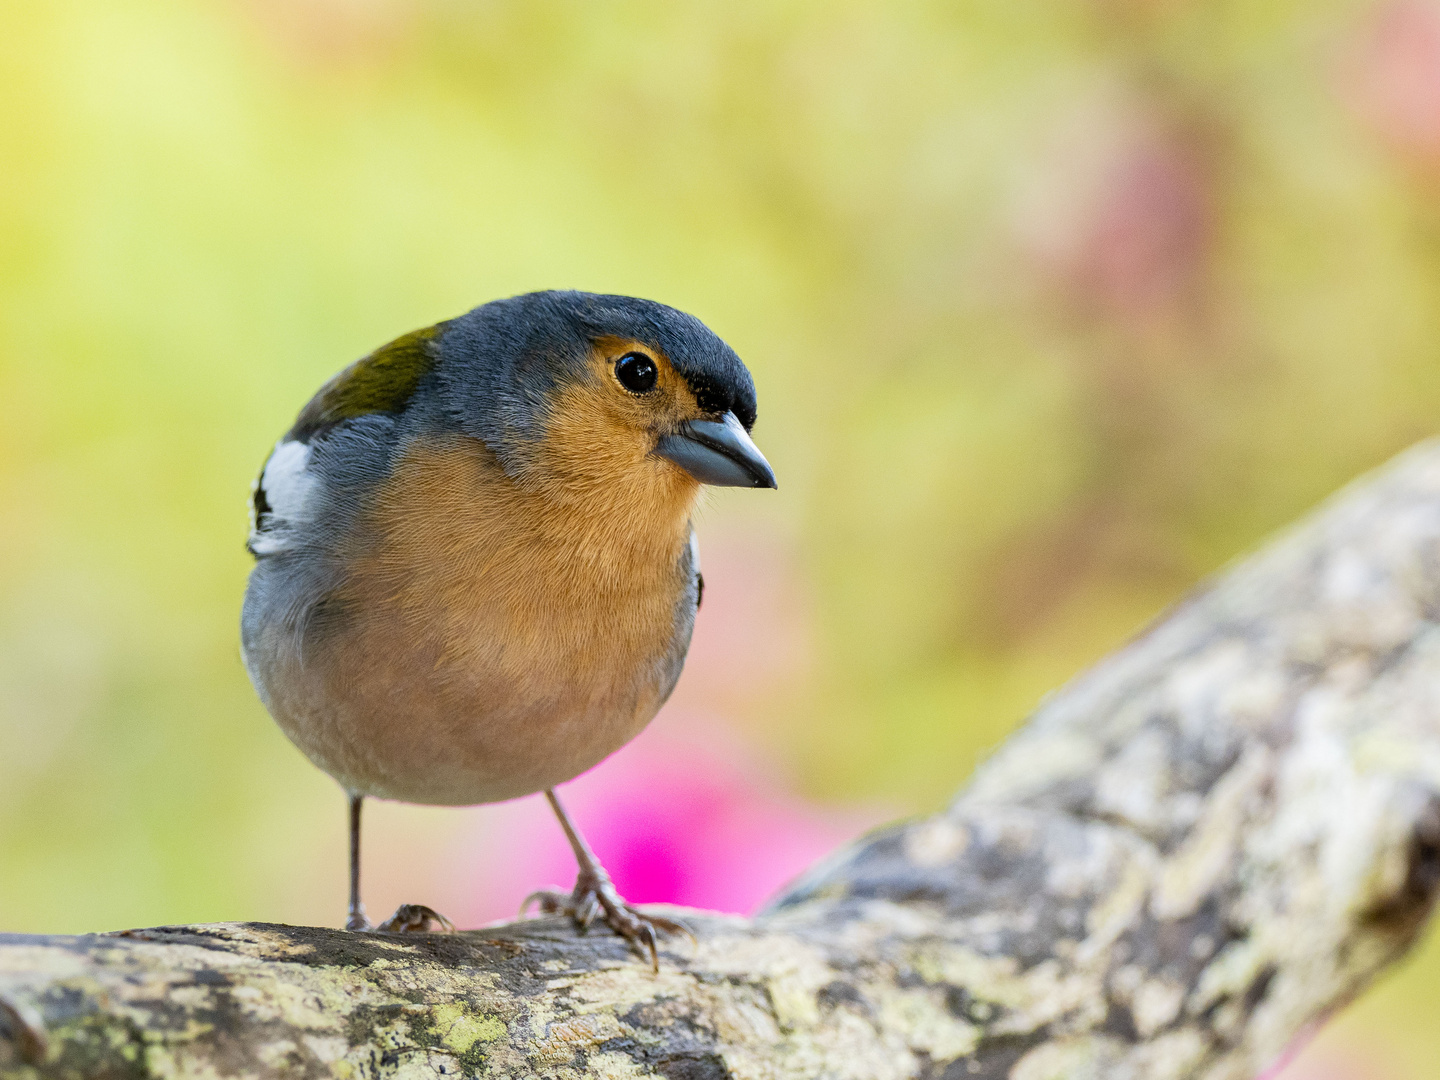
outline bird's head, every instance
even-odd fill
[[[434,341],[439,361],[436,368],[451,423],[485,441],[515,481],[565,497],[585,497],[617,489],[688,502],[700,484],[775,488],[775,474],[748,434],[756,419],[756,397],[751,375],[733,350],[696,318],[655,302],[628,297],[556,291],[529,294],[485,305],[445,325]]]

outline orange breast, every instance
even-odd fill
[[[280,722],[303,749],[351,790],[409,801],[455,804],[494,801],[542,789],[574,776],[633,737],[661,706],[679,672],[690,630],[688,563],[684,561],[694,489],[657,463],[653,473],[626,471],[612,488],[567,501],[508,478],[484,444],[461,435],[413,444],[379,494],[363,533],[372,538],[349,554],[347,580],[326,604],[338,617],[305,651],[301,698]]]

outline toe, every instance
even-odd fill
[[[657,940],[654,926],[648,920],[640,919],[638,928],[632,936],[632,941],[642,945],[648,950],[652,963],[652,970],[655,974],[659,973]]]
[[[519,909],[519,915],[524,916],[527,910],[533,905],[537,906],[540,912],[544,914],[569,913],[572,903],[570,895],[557,890],[546,889],[533,892],[524,899]]]

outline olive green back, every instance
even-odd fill
[[[345,368],[325,384],[302,410],[286,438],[307,441],[315,434],[339,422],[367,414],[397,412],[402,409],[434,362],[434,352],[431,343],[445,324],[438,324],[405,334]]]

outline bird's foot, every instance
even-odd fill
[[[375,929],[382,932],[432,932],[436,930],[447,932],[454,932],[456,927],[449,919],[428,906],[415,904],[401,904],[391,917],[378,925]]]
[[[363,910],[351,911],[345,928],[351,931],[406,932],[432,932],[436,930],[454,932],[456,928],[449,919],[428,906],[415,904],[402,904],[390,918],[375,926],[370,923]]]
[[[546,914],[566,914],[584,931],[598,918],[630,943],[643,956],[648,953],[654,972],[659,972],[657,944],[658,934],[682,934],[695,941],[694,933],[681,922],[656,915],[644,913],[626,902],[617,892],[605,871],[597,867],[594,871],[582,867],[572,892],[566,893],[556,890],[540,890],[529,895],[521,905],[521,914],[534,903]]]

